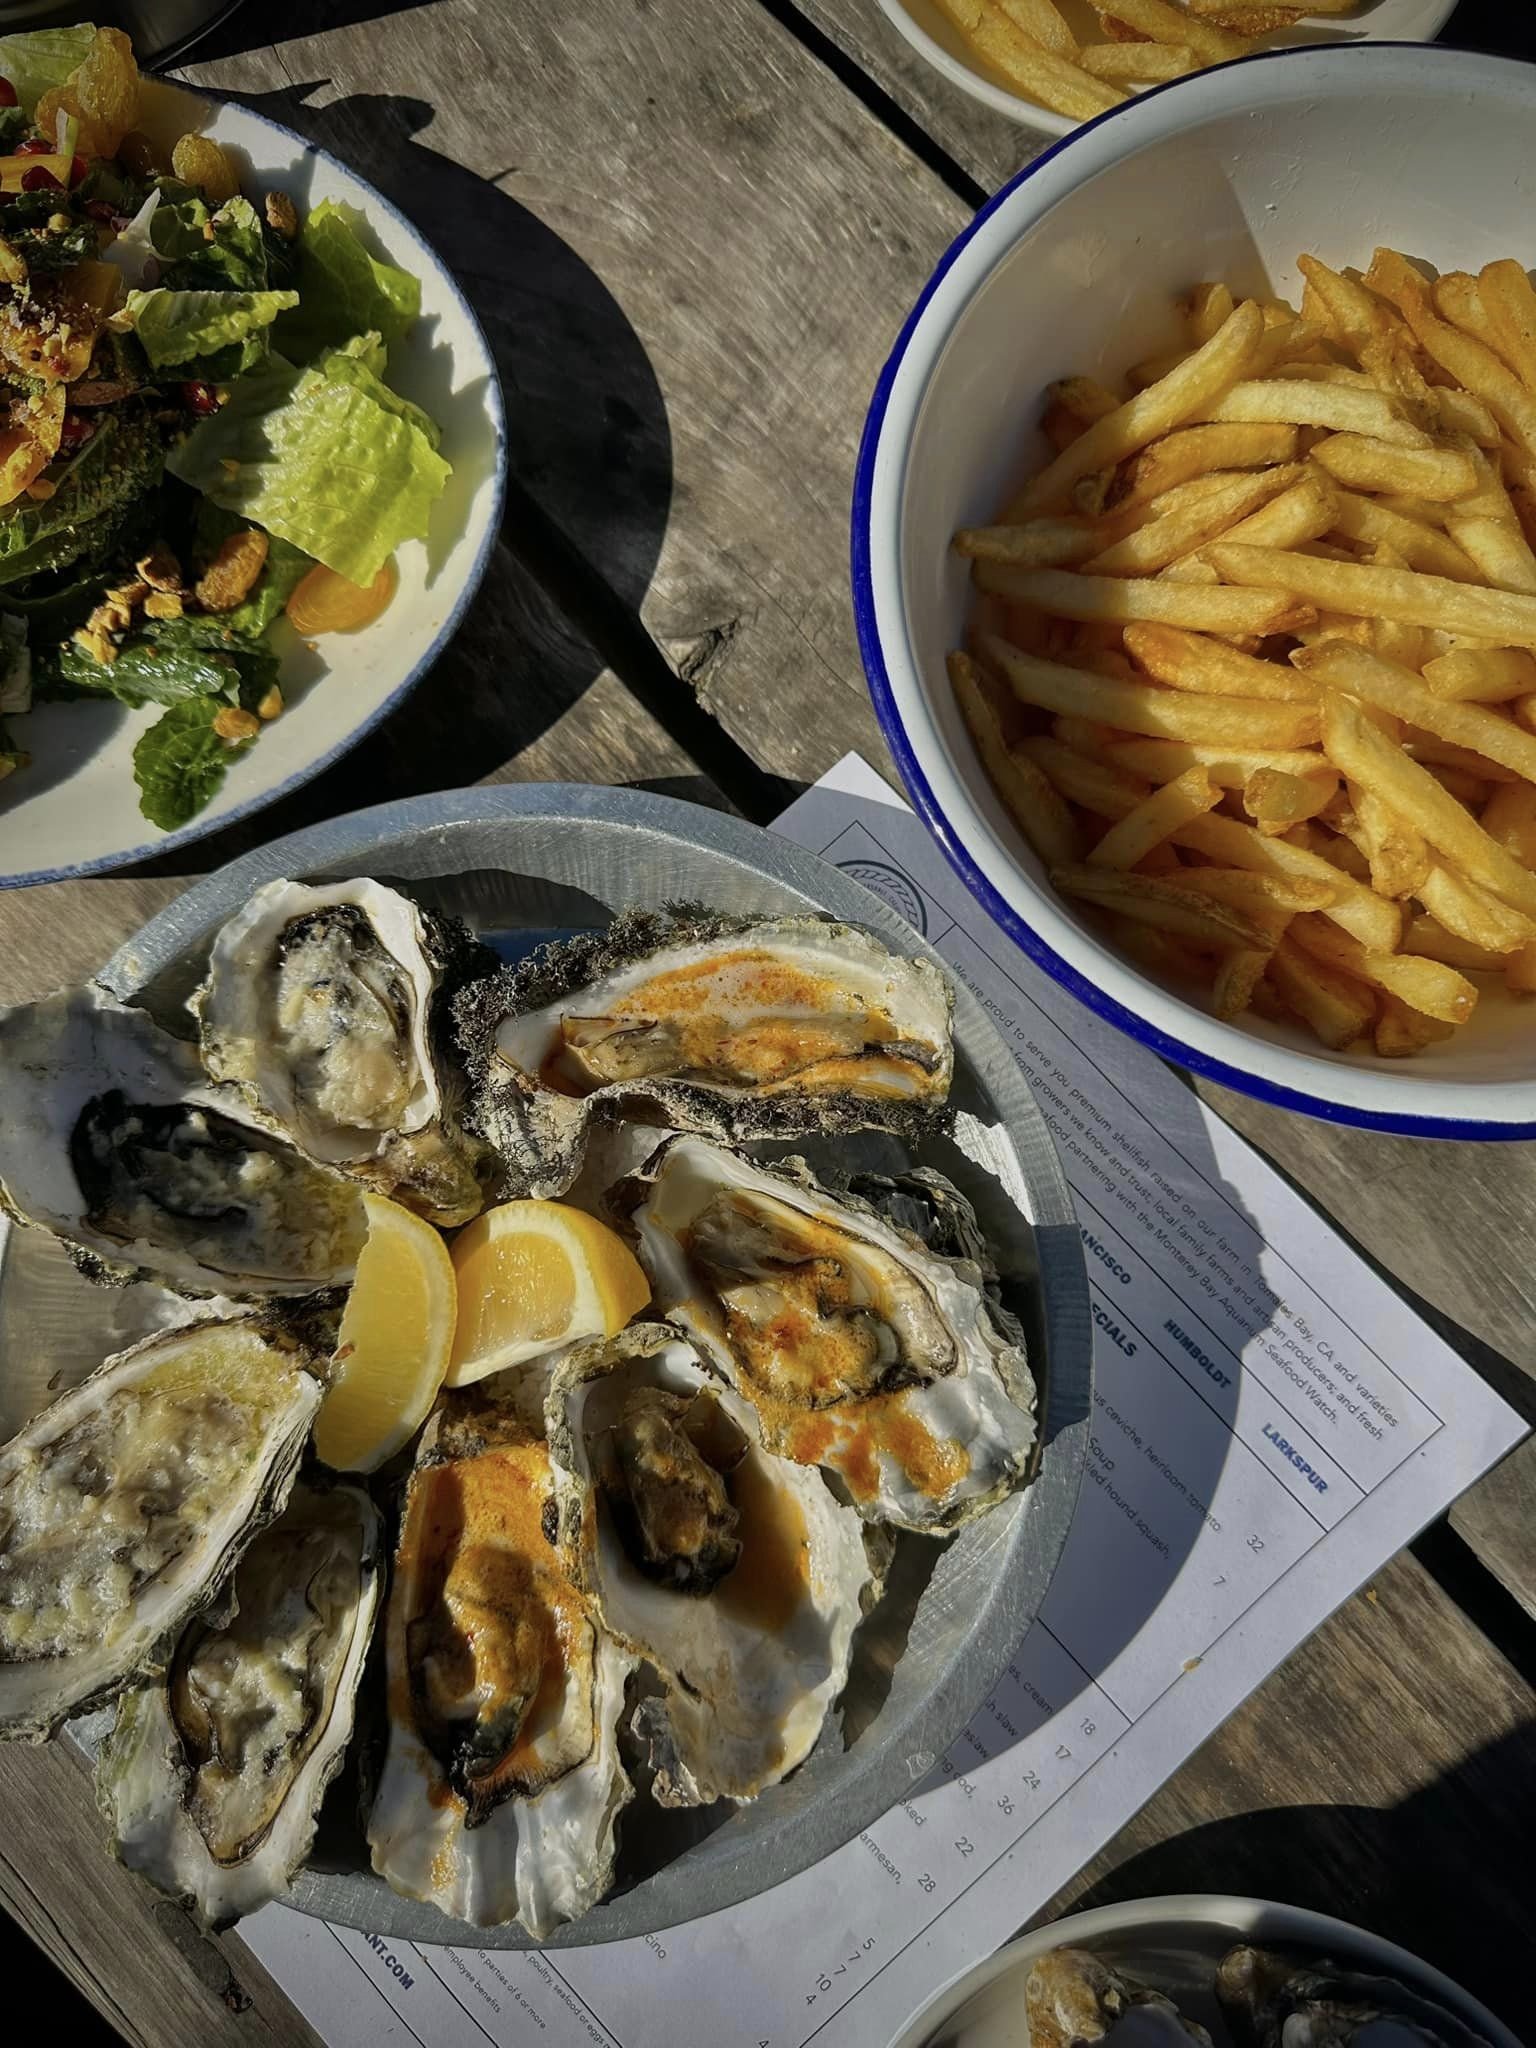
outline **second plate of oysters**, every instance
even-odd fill
[[[995,1678],[1048,1584],[1076,1494],[1089,1357],[1080,1260],[1062,1176],[1021,1081],[962,989],[940,963],[847,879],[739,824],[629,793],[520,790],[443,798],[299,834],[196,887],[85,985],[0,1014],[0,1199],[11,1222],[0,1279],[7,1441],[0,1449],[0,1735],[46,1740],[70,1723],[93,1749],[107,1841],[131,1869],[221,1926],[275,1898],[407,1936],[448,1940],[464,1922],[509,1945],[638,1934],[749,1895],[838,1845],[920,1776]],[[644,1268],[650,1302],[614,1337],[560,1346],[441,1396],[412,1442],[375,1473],[331,1472],[312,1443],[367,1222],[363,1196],[384,1194],[449,1236],[493,1204],[530,1197],[574,1203],[619,1230]]]

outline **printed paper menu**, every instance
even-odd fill
[[[587,2048],[881,2048],[940,1987],[1003,1941],[1089,1859],[1277,1663],[1524,1432],[1517,1416],[1174,1074],[1062,993],[982,915],[902,800],[853,755],[785,813],[777,829],[849,872],[903,913],[983,1004],[1028,1075],[1067,1166],[1092,1286],[1096,1384],[1085,1485],[1059,1571],[1001,1684],[911,1797],[823,1863],[752,1902],[644,1940],[541,1954],[399,1943],[269,1907],[240,1930],[289,1995],[336,2048],[388,2041],[434,2048]]]

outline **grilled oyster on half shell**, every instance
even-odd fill
[[[1488,2048],[1488,2042],[1444,2007],[1379,1972],[1349,1969],[1323,1959],[1307,1960],[1242,1944],[1229,1951],[1218,1966],[1215,1991],[1238,2048]]]

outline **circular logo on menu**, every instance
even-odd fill
[[[922,896],[904,873],[888,863],[867,859],[855,859],[838,863],[839,868],[874,893],[906,920],[922,937],[927,935],[926,910]]]

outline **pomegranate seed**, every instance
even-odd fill
[[[63,449],[76,449],[93,436],[96,430],[95,423],[76,410],[66,413],[61,429],[60,444]]]
[[[69,185],[79,184],[86,176],[89,168],[87,159],[79,154],[74,154],[71,159],[68,176]]]
[[[21,180],[21,189],[26,192],[45,190],[63,190],[61,183],[52,172],[41,166],[37,166],[23,173]]]
[[[18,97],[16,89],[11,81],[4,76],[0,76],[0,107],[10,107],[18,104]]]
[[[21,142],[13,153],[22,156],[53,153],[54,144],[42,138],[32,138]]]
[[[191,381],[181,384],[180,391],[183,403],[193,411],[201,415],[209,415],[219,410],[219,401],[214,387],[203,381]]]
[[[110,202],[102,200],[86,202],[84,210],[92,218],[104,224],[116,226],[119,218],[115,213]]]

